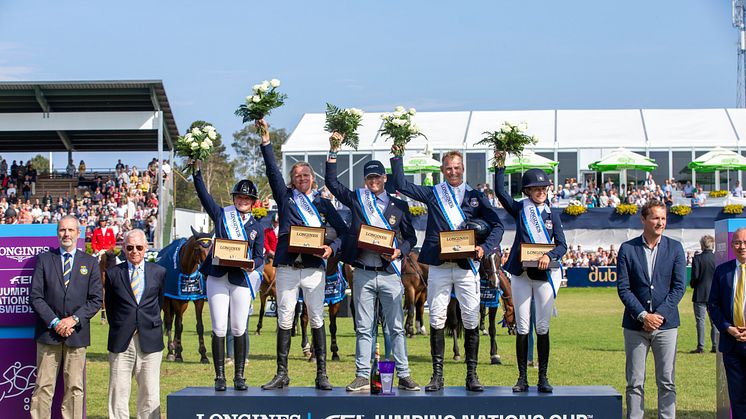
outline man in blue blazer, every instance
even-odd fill
[[[31,400],[30,411],[32,418],[51,418],[51,406],[60,365],[65,376],[62,409],[67,418],[83,418],[86,347],[90,345],[90,320],[100,308],[103,300],[100,272],[97,259],[75,248],[81,231],[78,221],[74,216],[67,215],[60,220],[57,230],[60,247],[39,255],[32,278],[30,300],[37,317],[35,336],[37,344],[37,372],[36,383]]]
[[[391,339],[393,356],[399,380],[398,387],[403,390],[418,391],[420,386],[412,379],[407,357],[406,338],[403,323],[403,307],[402,303],[403,289],[400,277],[402,260],[416,244],[417,239],[411,220],[408,204],[404,201],[390,196],[384,188],[387,178],[383,164],[375,159],[364,164],[364,188],[353,191],[338,181],[336,158],[338,150],[334,145],[343,138],[335,132],[330,139],[332,145],[326,165],[325,185],[338,200],[352,210],[352,226],[343,241],[343,262],[355,266],[355,279],[353,283],[353,300],[355,304],[356,327],[356,377],[345,389],[349,391],[364,391],[369,389],[370,362],[374,332],[377,328],[377,309],[379,302],[386,329]],[[358,248],[358,236],[362,225],[371,225],[396,231],[396,248],[392,256]]]
[[[737,419],[746,419],[746,317],[744,313],[746,309],[746,228],[738,228],[732,236],[731,245],[737,259],[723,263],[716,268],[713,277],[708,303],[708,310],[711,319],[720,332],[719,350],[723,355],[723,362],[726,373],[732,418]]]
[[[498,247],[503,234],[503,227],[495,210],[483,193],[471,188],[463,179],[464,170],[463,157],[459,151],[450,151],[443,156],[441,169],[445,182],[432,187],[415,185],[405,179],[402,157],[391,157],[392,173],[396,187],[402,194],[426,204],[428,209],[427,229],[419,258],[420,262],[430,265],[427,297],[430,310],[431,333],[430,337],[433,375],[429,384],[425,388],[426,392],[442,390],[443,384],[444,329],[448,304],[453,288],[460,305],[465,331],[465,353],[467,369],[466,389],[472,391],[483,391],[483,387],[479,382],[476,372],[479,340],[479,313],[480,299],[478,274],[474,271],[475,261],[494,252]],[[462,229],[466,221],[480,217],[492,228],[484,243],[477,247],[475,260],[462,259],[456,263],[440,260],[441,250],[439,240],[439,232]]]
[[[160,313],[163,306],[164,294],[164,284],[166,269],[156,264],[143,261],[148,246],[144,231],[137,229],[133,229],[125,234],[123,248],[127,261],[108,269],[104,296],[109,322],[108,344],[110,371],[108,408],[109,418],[129,419],[129,402],[132,376],[134,376],[138,386],[136,407],[138,418],[160,418],[160,396],[159,385],[162,351],[164,347],[162,324]]]
[[[656,366],[656,382],[658,389],[658,418],[675,418],[676,413],[675,362],[677,335],[679,320],[678,305],[685,292],[686,284],[686,257],[681,243],[662,235],[666,226],[667,209],[664,203],[652,199],[641,208],[643,235],[621,244],[618,255],[617,278],[618,294],[625,307],[622,325],[624,332],[626,363],[626,390],[627,418],[642,419],[644,415],[644,394],[645,364],[648,352],[651,348]]]

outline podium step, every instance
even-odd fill
[[[207,387],[189,387],[167,396],[167,418],[228,419],[593,419],[620,418],[622,414],[622,396],[611,386],[557,386],[551,394],[538,393],[533,386],[528,393],[513,393],[510,387],[486,387],[482,393],[467,392],[463,387],[447,387],[443,391],[431,393],[423,392],[395,391],[395,395],[372,395],[368,393],[347,392],[344,388],[336,388],[331,391],[321,391],[308,387],[292,387],[277,391],[264,391],[258,388],[251,388],[247,391],[237,392],[230,388],[225,392],[217,392]]]

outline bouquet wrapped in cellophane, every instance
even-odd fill
[[[523,122],[521,127],[506,121],[499,131],[488,132],[484,132],[485,137],[475,144],[492,146],[495,153],[494,162],[497,167],[504,167],[505,163],[506,153],[517,156],[521,155],[526,146],[536,144],[538,140],[534,137],[523,132],[526,126]]]
[[[287,98],[286,94],[281,93],[276,89],[280,86],[280,82],[278,79],[266,80],[259,84],[252,86],[252,95],[246,96],[244,105],[242,103],[234,113],[242,118],[243,123],[251,122],[259,120],[270,114],[272,110],[282,106]],[[260,127],[257,132],[262,135]]]
[[[379,132],[393,140],[393,144],[390,152],[396,156],[403,156],[406,144],[412,139],[421,136],[426,137],[419,131],[419,127],[414,123],[412,119],[417,112],[413,107],[408,110],[401,106],[397,106],[393,113],[382,114],[380,118],[384,121],[382,127]]]
[[[361,124],[363,115],[363,111],[356,108],[351,108],[341,109],[331,104],[327,103],[325,129],[327,132],[332,133],[336,132],[342,135],[343,138],[340,140],[335,137],[334,141],[333,148],[338,149],[344,144],[356,150],[358,149],[359,141],[359,137],[357,130]]]

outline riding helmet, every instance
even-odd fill
[[[235,184],[231,192],[231,195],[245,195],[251,197],[249,198],[258,199],[258,194],[257,189],[252,181],[247,179],[243,179]]]
[[[487,222],[482,219],[477,218],[473,218],[466,222],[465,228],[475,230],[475,238],[478,244],[484,243],[491,231],[491,228]]]
[[[521,190],[528,188],[535,187],[543,187],[550,186],[551,182],[549,178],[545,172],[540,169],[534,168],[530,169],[523,174],[521,182]]]

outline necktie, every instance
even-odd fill
[[[141,283],[140,271],[138,267],[134,267],[132,272],[131,283],[132,290],[136,300],[139,304],[141,297],[142,290]]]
[[[69,253],[65,253],[64,255],[63,272],[64,286],[67,287],[71,279],[72,265],[72,255]]]
[[[741,272],[736,283],[733,312],[734,314],[734,325],[737,327],[746,327],[746,320],[744,317],[744,307],[746,302],[746,298],[744,288],[744,283],[746,280],[746,264],[741,264]]]

